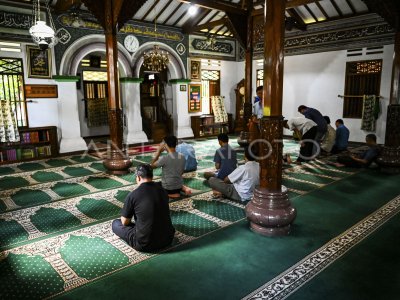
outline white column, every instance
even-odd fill
[[[183,79],[174,79],[169,81],[172,85],[173,103],[174,134],[178,138],[182,138],[193,137],[194,135],[191,127],[191,123],[190,116],[188,112],[188,83],[191,80]],[[180,86],[183,85],[186,87],[184,91],[181,91]]]
[[[141,78],[120,78],[122,104],[125,118],[125,123],[123,135],[125,144],[134,144],[148,142],[147,136],[144,132],[142,126],[142,120],[140,102],[140,83],[144,80]]]
[[[81,137],[77,95],[76,82],[81,79],[76,76],[53,76],[58,85],[58,100],[59,127],[61,132],[60,149],[60,153],[64,153],[78,151],[82,151],[87,149],[86,141]]]

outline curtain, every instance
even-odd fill
[[[19,142],[20,140],[17,123],[15,113],[12,106],[10,105],[10,101],[6,100],[0,100],[1,111],[0,112],[0,142],[4,143],[7,142]]]
[[[376,120],[378,119],[380,111],[380,106],[379,99],[378,97],[377,99],[375,95],[364,95],[363,100],[362,122],[361,127],[362,130],[374,132],[376,129]]]

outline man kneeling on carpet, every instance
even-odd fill
[[[180,197],[180,193],[181,191],[187,195],[191,195],[191,189],[183,185],[183,180],[182,175],[184,172],[186,161],[184,155],[180,153],[176,152],[177,140],[176,136],[167,136],[159,146],[152,161],[151,165],[153,169],[160,167],[162,168],[162,172],[161,179],[162,187],[167,191],[169,198],[176,198]],[[168,152],[167,155],[160,157],[161,153],[165,150]]]
[[[138,186],[134,191],[130,192],[126,198],[121,214],[121,218],[113,221],[112,225],[112,229],[114,233],[128,243],[130,246],[139,251],[150,252],[163,248],[171,244],[173,240],[175,231],[171,221],[169,207],[169,200],[166,192],[158,182],[153,182],[153,169],[149,164],[138,165],[136,172],[136,179]],[[131,221],[133,216],[134,222]]]
[[[248,201],[252,198],[255,186],[259,184],[259,174],[260,172],[259,163],[255,161],[255,155],[254,151],[251,151],[249,147],[245,147],[245,164],[240,166],[222,180],[216,177],[211,177],[208,181],[210,186],[214,191],[219,192],[224,196],[230,199],[238,201]]]
[[[376,141],[376,134],[368,134],[366,137],[366,144],[368,147],[368,149],[358,155],[348,155],[338,156],[337,161],[338,162],[333,164],[337,167],[368,167],[378,156],[380,152],[380,148]]]

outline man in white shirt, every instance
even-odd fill
[[[321,149],[326,153],[330,153],[335,143],[336,137],[336,132],[334,128],[330,125],[330,119],[328,116],[324,116],[325,121],[326,119],[327,125],[327,131],[324,137],[321,142]]]
[[[254,189],[259,183],[259,176],[260,170],[259,163],[255,161],[255,155],[251,153],[249,147],[245,147],[245,164],[240,166],[236,169],[223,180],[212,176],[209,180],[210,187],[214,190],[221,193],[224,196],[230,199],[238,201],[248,201],[252,199],[253,195]]]
[[[310,119],[303,117],[296,117],[298,118],[293,118],[288,121],[284,126],[289,129],[294,131],[301,139],[300,154],[296,161],[297,164],[301,164],[301,162],[307,161],[313,159],[316,155],[313,155],[313,147],[318,128],[316,123]],[[319,154],[319,150],[316,154],[317,155]]]
[[[254,114],[257,118],[259,120],[263,118],[263,86],[259,86],[256,90],[256,95],[257,95],[254,100],[253,107],[253,116]]]

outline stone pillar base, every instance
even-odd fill
[[[247,218],[250,222],[250,228],[257,233],[267,236],[278,236],[287,235],[290,233],[291,225],[296,217],[296,209],[292,207],[288,197],[288,192],[286,187],[282,186],[281,191],[272,191],[258,186],[255,190],[253,199],[247,204],[245,209]]]
[[[381,171],[388,174],[399,174],[400,172],[400,147],[383,147],[381,153],[376,162],[380,167]]]
[[[60,142],[60,153],[66,153],[79,151],[83,151],[87,150],[87,145],[83,138],[81,137],[77,137],[75,138],[62,138]]]
[[[129,157],[130,156],[125,155],[118,150],[109,150],[105,155],[103,163],[104,167],[107,169],[107,173],[113,175],[119,175],[128,174],[129,172],[129,168],[131,167],[132,163]]]

